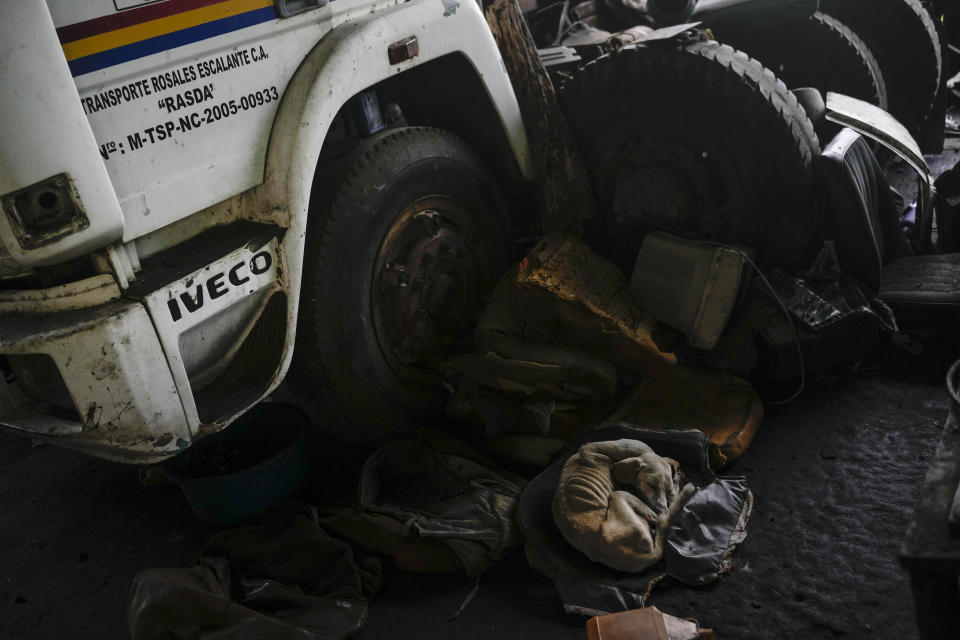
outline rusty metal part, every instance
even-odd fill
[[[394,65],[419,55],[419,43],[416,36],[411,36],[402,40],[393,43],[388,46],[388,58],[391,65]]]
[[[90,223],[73,180],[65,173],[60,173],[46,179],[5,195],[2,199],[2,207],[9,220],[10,228],[23,249],[33,249],[50,244],[66,236],[88,228]]]
[[[397,217],[381,244],[374,267],[371,296],[371,304],[377,338],[385,357],[398,376],[415,381],[433,377],[432,368],[443,359],[466,332],[470,317],[478,306],[483,277],[481,265],[489,264],[488,250],[479,239],[473,215],[454,199],[440,195],[424,197],[411,204]]]
[[[626,278],[614,264],[592,252],[586,244],[564,234],[549,234],[524,259],[517,275],[517,302],[520,316],[548,341],[568,346],[601,358],[637,375],[646,376],[661,375],[676,363],[676,356],[662,349],[658,343],[660,326],[652,315],[639,309],[628,292]]]

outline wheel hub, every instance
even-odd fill
[[[482,277],[482,249],[476,241],[469,215],[454,201],[448,198],[436,197],[416,202],[399,216],[388,232],[379,250],[372,292],[373,314],[381,349],[399,376],[423,378],[449,354],[466,330],[471,316],[478,303]]]
[[[695,198],[696,188],[687,175],[670,165],[645,163],[627,172],[618,183],[614,196],[613,206],[618,222],[629,226],[639,220],[655,226],[670,229],[683,228],[693,213],[697,203]]]
[[[655,229],[665,230],[687,237],[719,238],[723,236],[732,210],[741,199],[739,186],[730,169],[730,163],[710,141],[710,137],[677,130],[668,122],[658,122],[656,135],[649,130],[624,143],[615,161],[609,168],[611,203],[615,224],[622,230],[644,231]]]

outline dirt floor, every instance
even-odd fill
[[[746,540],[734,555],[735,569],[724,581],[702,589],[662,582],[652,594],[652,603],[675,616],[694,617],[718,631],[718,638],[828,638],[837,636],[903,640],[916,637],[908,582],[896,554],[927,466],[950,405],[942,382],[950,362],[959,354],[956,346],[929,342],[920,354],[887,344],[856,369],[808,381],[804,395],[786,407],[771,409],[750,451],[726,473],[746,476],[757,499]],[[125,638],[125,602],[133,576],[146,568],[187,565],[213,530],[197,522],[175,486],[144,487],[132,467],[110,463],[0,432],[0,638]],[[519,550],[484,575],[478,595],[455,622],[446,622],[473,585],[460,575],[415,575],[389,570],[361,638],[427,637],[560,639],[585,637],[583,619],[565,615],[549,581],[533,572]],[[317,459],[312,484],[304,490],[316,502],[336,497],[353,485],[362,452],[334,446]],[[940,164],[950,167],[958,157],[948,152]]]

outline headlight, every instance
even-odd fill
[[[2,204],[18,242],[25,249],[32,249],[49,244],[65,236],[88,227],[89,221],[80,203],[79,198],[68,175],[61,173],[42,181],[3,196]]]

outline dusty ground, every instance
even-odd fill
[[[820,638],[836,636],[905,639],[915,636],[908,583],[895,558],[898,546],[949,405],[941,381],[954,349],[939,347],[918,356],[887,348],[857,373],[813,382],[795,404],[770,413],[751,450],[728,471],[747,476],[757,499],[748,538],[735,555],[736,569],[724,582],[696,590],[666,583],[653,592],[653,603],[667,612],[696,617],[719,630],[722,638]],[[0,608],[4,638],[125,638],[125,599],[133,576],[143,568],[186,565],[212,530],[197,524],[175,487],[146,488],[140,484],[133,469],[51,447],[33,447],[28,440],[5,434],[0,439]],[[446,622],[471,587],[460,575],[426,576],[390,571],[361,638],[405,637],[542,638],[584,637],[581,619],[565,616],[549,582],[533,573],[518,552],[485,575],[479,595],[456,622]],[[342,469],[341,482],[349,481],[350,468]]]
[[[748,538],[735,555],[736,570],[720,584],[697,589],[662,583],[651,601],[666,612],[693,617],[718,630],[720,638],[827,638],[836,636],[904,640],[915,637],[909,584],[896,559],[898,546],[949,407],[942,381],[957,348],[934,343],[915,356],[893,347],[883,348],[857,371],[811,381],[801,398],[787,407],[771,410],[750,451],[727,472],[746,475],[757,498]],[[26,439],[0,432],[0,638],[125,638],[125,600],[133,577],[144,568],[187,565],[213,530],[197,523],[176,487],[143,487],[134,469],[47,446],[35,447]],[[361,638],[425,637],[558,639],[585,637],[582,619],[565,616],[549,582],[529,570],[521,553],[515,553],[485,575],[479,594],[457,621],[446,622],[472,586],[460,575],[426,576],[390,571]],[[331,449],[318,459],[310,496],[335,496],[352,485],[361,454],[352,450]],[[957,156],[948,152],[939,164],[951,167]]]
[[[652,604],[681,617],[692,616],[717,629],[721,638],[826,638],[838,636],[904,640],[915,637],[909,584],[896,559],[898,546],[948,409],[947,395],[939,381],[949,364],[944,353],[912,359],[884,357],[868,367],[885,367],[837,379],[816,381],[795,404],[770,414],[749,453],[729,469],[730,474],[746,474],[757,499],[746,542],[735,555],[736,568],[727,579],[710,587],[693,589],[666,583],[653,592]],[[531,574],[519,553],[489,575],[475,601],[455,624],[444,623],[444,613],[455,610],[467,587],[461,580],[391,575],[362,638],[388,637],[390,629],[414,619],[427,637],[489,638],[500,637],[548,638],[583,637],[581,619],[564,619],[548,582]]]

